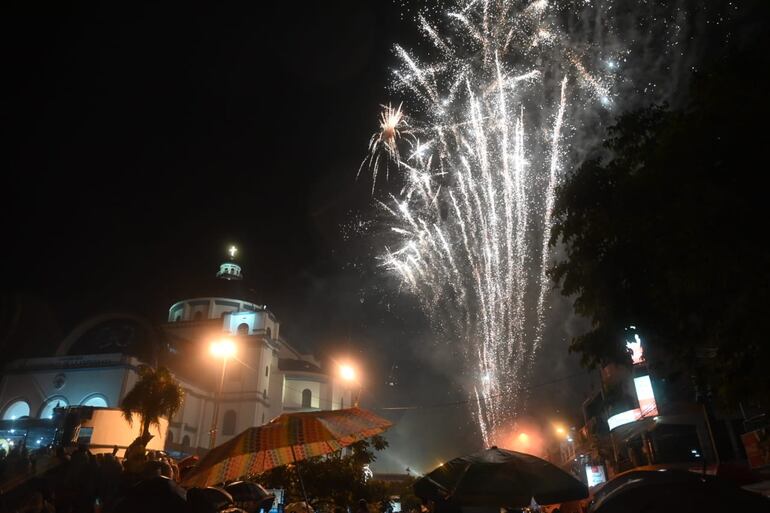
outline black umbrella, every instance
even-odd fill
[[[232,496],[235,504],[239,507],[251,513],[256,513],[261,509],[269,512],[275,500],[275,495],[269,492],[264,488],[256,483],[248,481],[238,481],[227,485],[224,489]]]
[[[161,476],[157,476],[142,481],[127,490],[125,494],[117,500],[111,511],[115,513],[134,513],[138,512],[147,513],[187,513],[188,509],[186,498],[186,491],[171,479]]]
[[[619,475],[609,482],[596,494],[590,512],[595,513],[641,513],[645,512],[666,513],[700,513],[733,511],[762,512],[770,511],[770,500],[760,495],[745,491],[722,479],[680,470],[646,470],[627,472]]]
[[[233,497],[226,490],[216,487],[207,487],[205,488],[190,488],[187,492],[187,499],[190,509],[194,513],[213,513],[220,512],[228,508],[234,507]]]
[[[493,447],[484,451],[452,460],[438,467],[415,483],[414,488],[417,495],[424,499],[444,501],[449,500],[458,505],[465,506],[506,507],[526,507],[530,505],[533,497],[538,504],[553,504],[586,498],[589,494],[586,485],[559,468],[544,460],[528,454],[500,449]]]

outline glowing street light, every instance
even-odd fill
[[[237,350],[235,345],[233,341],[229,339],[222,339],[211,342],[209,349],[210,353],[214,356],[218,358],[222,358],[225,362],[228,358],[232,358],[236,354]]]
[[[216,440],[219,409],[228,359],[233,358],[237,352],[236,344],[230,339],[221,339],[210,342],[209,351],[212,356],[222,359],[222,370],[216,399],[213,412],[210,434],[209,449],[213,448],[216,444]]]
[[[358,389],[354,401],[354,406],[358,408],[362,387],[362,385],[358,379],[358,373],[352,365],[345,363],[338,365],[338,369],[339,375],[342,380],[347,382],[353,385],[358,385]]]
[[[339,366],[340,375],[343,380],[352,382],[356,381],[356,372],[354,368],[350,365],[346,364],[343,364]]]

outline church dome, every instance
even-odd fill
[[[220,319],[229,312],[246,311],[259,311],[264,309],[264,305],[260,302],[254,289],[250,288],[245,280],[241,267],[236,261],[237,247],[231,246],[228,251],[229,258],[221,264],[217,273],[208,276],[203,279],[189,282],[187,293],[181,297],[187,298],[173,304],[169,309],[168,322],[204,321],[214,319]]]

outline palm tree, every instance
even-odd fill
[[[123,399],[120,406],[125,419],[132,425],[134,412],[138,413],[141,419],[141,430],[140,437],[149,440],[149,429],[151,425],[159,426],[160,417],[164,416],[170,418],[181,406],[184,394],[182,389],[169,370],[165,367],[155,368],[144,365],[139,368],[139,380]]]

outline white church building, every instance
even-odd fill
[[[268,308],[251,300],[242,285],[242,268],[234,261],[235,249],[231,247],[231,258],[223,264],[203,294],[178,301],[170,306],[166,323],[154,325],[139,317],[125,314],[100,315],[84,322],[62,340],[54,356],[13,360],[5,367],[0,385],[0,439],[8,441],[23,431],[14,427],[22,424],[42,429],[57,407],[90,406],[102,417],[121,423],[117,410],[123,397],[137,381],[140,365],[164,365],[172,371],[183,387],[185,395],[182,407],[168,422],[166,432],[158,432],[153,445],[178,453],[194,454],[201,449],[208,449],[213,420],[216,414],[216,445],[221,444],[249,427],[261,425],[284,412],[343,408],[351,406],[353,384],[343,381],[334,369],[325,370],[314,356],[300,352],[281,336],[280,323]],[[89,432],[92,448],[98,450],[130,442],[108,440],[102,431],[116,430],[120,427],[94,424]],[[224,339],[235,347],[235,354],[229,358],[216,357],[209,350],[211,344]]]

